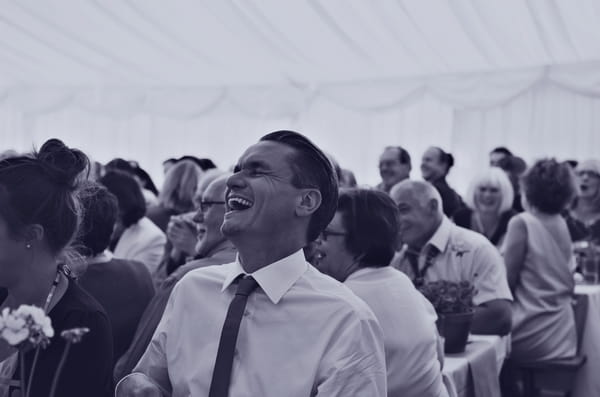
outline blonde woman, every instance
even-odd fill
[[[495,167],[490,167],[475,177],[470,183],[465,200],[467,207],[459,210],[455,213],[453,219],[457,225],[481,233],[496,246],[500,247],[506,233],[509,220],[517,213],[512,207],[514,198],[514,193],[512,185],[507,175],[502,169]]]
[[[164,232],[166,232],[170,217],[191,211],[194,209],[193,199],[202,171],[200,167],[190,160],[184,160],[178,162],[167,171],[166,178],[158,197],[158,205],[148,207],[146,216],[151,220]]]

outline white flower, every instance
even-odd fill
[[[10,345],[15,346],[26,340],[29,336],[29,331],[27,328],[13,329],[7,327],[2,330],[0,334],[1,337],[7,341]]]
[[[6,340],[10,345],[17,345],[27,339],[34,346],[40,345],[44,346],[48,343],[48,339],[54,336],[54,331],[52,327],[50,319],[41,308],[34,306],[26,305],[22,305],[12,312],[9,308],[4,308],[0,316],[0,336]]]

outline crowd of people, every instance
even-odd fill
[[[53,138],[33,153],[7,152],[0,157],[0,309],[14,309],[23,304],[36,305],[50,316],[55,333],[48,348],[24,351],[25,371],[19,371],[19,352],[0,337],[0,387],[0,397],[19,389],[22,378],[33,379],[30,396],[47,396],[65,343],[59,331],[77,326],[91,329],[79,344],[73,345],[57,387],[58,396],[399,396],[446,397],[452,395],[442,373],[444,357],[435,308],[419,291],[425,284],[441,280],[470,282],[476,289],[471,334],[510,335],[511,347],[501,383],[506,396],[520,395],[519,364],[574,356],[577,344],[572,305],[575,270],[573,242],[600,243],[600,160],[562,162],[543,158],[530,166],[503,146],[490,151],[490,162],[472,181],[462,197],[445,180],[456,160],[440,147],[430,147],[421,155],[421,179],[411,179],[412,158],[401,146],[386,146],[379,160],[381,184],[358,187],[354,175],[302,135],[291,131],[270,132],[242,153],[236,166],[220,171],[212,161],[188,155],[163,161],[164,183],[159,190],[137,162],[118,158],[104,164],[90,161],[84,153]]]

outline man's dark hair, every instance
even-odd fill
[[[119,209],[119,217],[124,227],[126,228],[138,222],[146,214],[146,204],[140,187],[134,178],[130,175],[126,173],[117,171],[109,171],[98,181],[107,188],[111,193],[115,195],[118,201]]]
[[[440,162],[446,166],[446,174],[447,174],[454,164],[454,158],[452,154],[448,152],[446,152],[442,149],[439,147],[434,147],[436,146],[432,147],[437,150],[439,154],[439,162]]]
[[[325,154],[305,136],[293,131],[282,130],[271,133],[262,137],[259,141],[270,141],[280,143],[296,149],[290,165],[294,173],[291,183],[297,188],[315,188],[319,190],[323,198],[320,206],[311,217],[307,233],[307,241],[312,241],[316,239],[324,228],[328,225],[335,213],[338,199],[338,182],[332,164]]]
[[[567,164],[559,162],[554,159],[544,159],[536,162],[522,177],[522,184],[525,196],[530,205],[543,212],[549,214],[557,214],[564,210],[576,194],[576,187],[572,171]]]
[[[80,193],[80,200],[82,205],[83,217],[79,231],[77,248],[80,254],[87,256],[94,256],[101,253],[109,246],[110,240],[117,217],[118,213],[118,199],[103,186],[97,183],[89,182],[82,189]]]
[[[490,151],[490,155],[492,153],[499,153],[503,154],[507,156],[513,156],[513,154],[508,148],[501,146],[502,147],[497,147]]]
[[[364,189],[341,189],[337,209],[342,215],[342,222],[346,230],[345,244],[348,250],[356,255],[361,255],[360,264],[364,267],[383,267],[389,265],[395,251],[399,227],[399,215],[398,208],[388,194],[380,191]]]
[[[412,168],[411,162],[411,158],[409,153],[407,150],[400,146],[388,146],[384,148],[384,152],[386,150],[393,149],[397,150],[399,154],[398,159],[399,160],[401,164],[406,164],[410,167]]]

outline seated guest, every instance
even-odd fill
[[[476,176],[469,185],[465,199],[466,206],[456,212],[453,217],[454,222],[459,226],[481,233],[489,239],[495,246],[500,247],[507,229],[508,222],[517,212],[512,209],[513,199],[513,189],[510,181],[504,171],[492,166]]]
[[[194,219],[197,223],[199,237],[197,241],[196,251],[202,259],[194,260],[180,267],[163,282],[159,286],[156,294],[146,309],[136,330],[134,339],[126,353],[121,357],[113,372],[116,382],[132,371],[146,349],[161,318],[172,290],[176,283],[186,274],[190,271],[197,268],[228,263],[235,260],[236,251],[233,245],[222,234],[220,229],[225,212],[225,201],[226,181],[230,174],[220,174],[206,189],[202,189],[202,194],[198,202],[198,210]]]
[[[315,240],[333,217],[337,204],[338,186],[331,164],[323,152],[302,135],[289,131],[279,131],[267,135],[244,152],[233,175],[227,180],[226,211],[221,231],[237,248],[239,253],[236,262],[197,269],[188,273],[173,289],[163,316],[146,351],[131,374],[117,385],[116,396],[143,396],[163,394],[178,396],[323,396],[336,397],[357,396],[386,397],[386,378],[382,331],[371,310],[348,289],[335,280],[321,273],[305,261],[302,249],[308,241]]]
[[[113,339],[113,358],[115,362],[126,350],[130,344],[142,313],[153,295],[154,291],[151,277],[145,265],[139,262],[113,258],[112,254],[107,249],[117,216],[118,208],[117,198],[104,187],[95,183],[89,183],[80,195],[82,204],[83,216],[79,231],[77,248],[79,252],[85,259],[87,265],[84,273],[79,278],[80,285],[96,299],[105,310],[111,323]]]
[[[462,199],[447,183],[446,178],[450,170],[454,164],[454,159],[452,154],[448,153],[437,147],[429,147],[423,155],[421,166],[422,177],[437,189],[442,199],[443,212],[446,216],[451,217],[458,210],[464,206]]]
[[[125,173],[112,171],[105,174],[99,181],[117,198],[119,207],[119,214],[112,238],[113,254],[118,258],[138,261],[143,263],[148,269],[151,274],[155,271],[160,262],[166,240],[164,233],[152,222],[144,216],[146,211],[146,205],[140,187],[131,176]]]
[[[481,234],[455,225],[442,213],[440,193],[429,183],[420,181],[404,181],[394,186],[390,194],[398,207],[400,216],[400,227],[399,238],[405,245],[401,253],[394,261],[394,266],[406,273],[417,287],[426,282],[442,280],[471,282],[477,291],[473,301],[476,306],[471,329],[472,333],[505,335],[511,330],[511,303],[512,297],[507,283],[505,267],[502,258],[495,247]]]
[[[218,177],[225,174],[221,171],[216,169],[210,169],[201,175],[194,196],[193,204],[195,210],[174,216],[173,215],[169,221],[166,234],[167,238],[162,259],[158,269],[153,275],[154,280],[159,283],[172,273],[179,267],[188,261],[194,259],[199,259],[196,249],[199,233],[197,225],[193,220],[199,208],[199,202],[205,189],[211,183]]]
[[[571,225],[570,231],[577,230],[577,233],[571,233],[573,241],[591,241],[600,244],[600,160],[591,159],[579,163],[575,169],[576,179],[579,188],[578,195],[575,199],[573,205],[570,209],[569,214],[572,220],[575,225]]]
[[[164,232],[166,232],[167,225],[171,216],[180,214],[191,211],[194,209],[193,199],[202,171],[196,164],[188,160],[184,160],[176,163],[167,173],[161,190],[158,196],[158,203],[148,207],[146,216],[160,228]]]
[[[376,186],[376,189],[388,193],[395,184],[410,177],[411,165],[411,158],[409,153],[403,148],[399,146],[387,146],[379,159],[379,170],[382,182]]]
[[[435,323],[437,316],[432,306],[417,290],[405,274],[389,266],[395,250],[399,226],[398,219],[398,210],[389,196],[379,191],[361,189],[341,190],[335,216],[317,240],[318,269],[345,284],[373,310],[383,330],[387,373],[387,396],[392,397],[436,397],[448,395],[443,383],[439,359],[443,359]]]
[[[79,174],[88,166],[88,159],[80,150],[67,148],[60,140],[51,139],[42,146],[39,152],[0,160],[0,238],[2,246],[0,253],[0,285],[8,290],[8,294],[0,306],[1,310],[15,309],[21,305],[34,305],[43,309],[51,319],[54,334],[48,347],[25,350],[24,381],[26,386],[32,376],[30,396],[40,397],[49,395],[54,376],[67,342],[60,336],[62,331],[77,327],[86,327],[91,330],[80,342],[71,346],[57,385],[56,396],[81,396],[104,397],[111,396],[112,339],[109,321],[102,307],[71,278],[68,272],[57,260],[75,236],[80,214],[77,196]],[[0,338],[0,371],[5,378],[16,380],[21,379],[18,363],[18,351]],[[2,385],[0,391],[4,395],[26,395],[23,390],[13,392]],[[35,373],[30,373],[35,356],[36,362]]]
[[[513,315],[511,359],[515,361],[533,361],[573,356],[576,351],[576,335],[571,301],[574,288],[574,265],[571,242],[566,224],[560,213],[570,201],[575,193],[576,188],[568,165],[559,163],[554,160],[540,160],[524,176],[522,182],[525,212],[512,218],[509,224],[503,251],[506,264],[509,285],[513,293],[514,299],[512,311]]]

